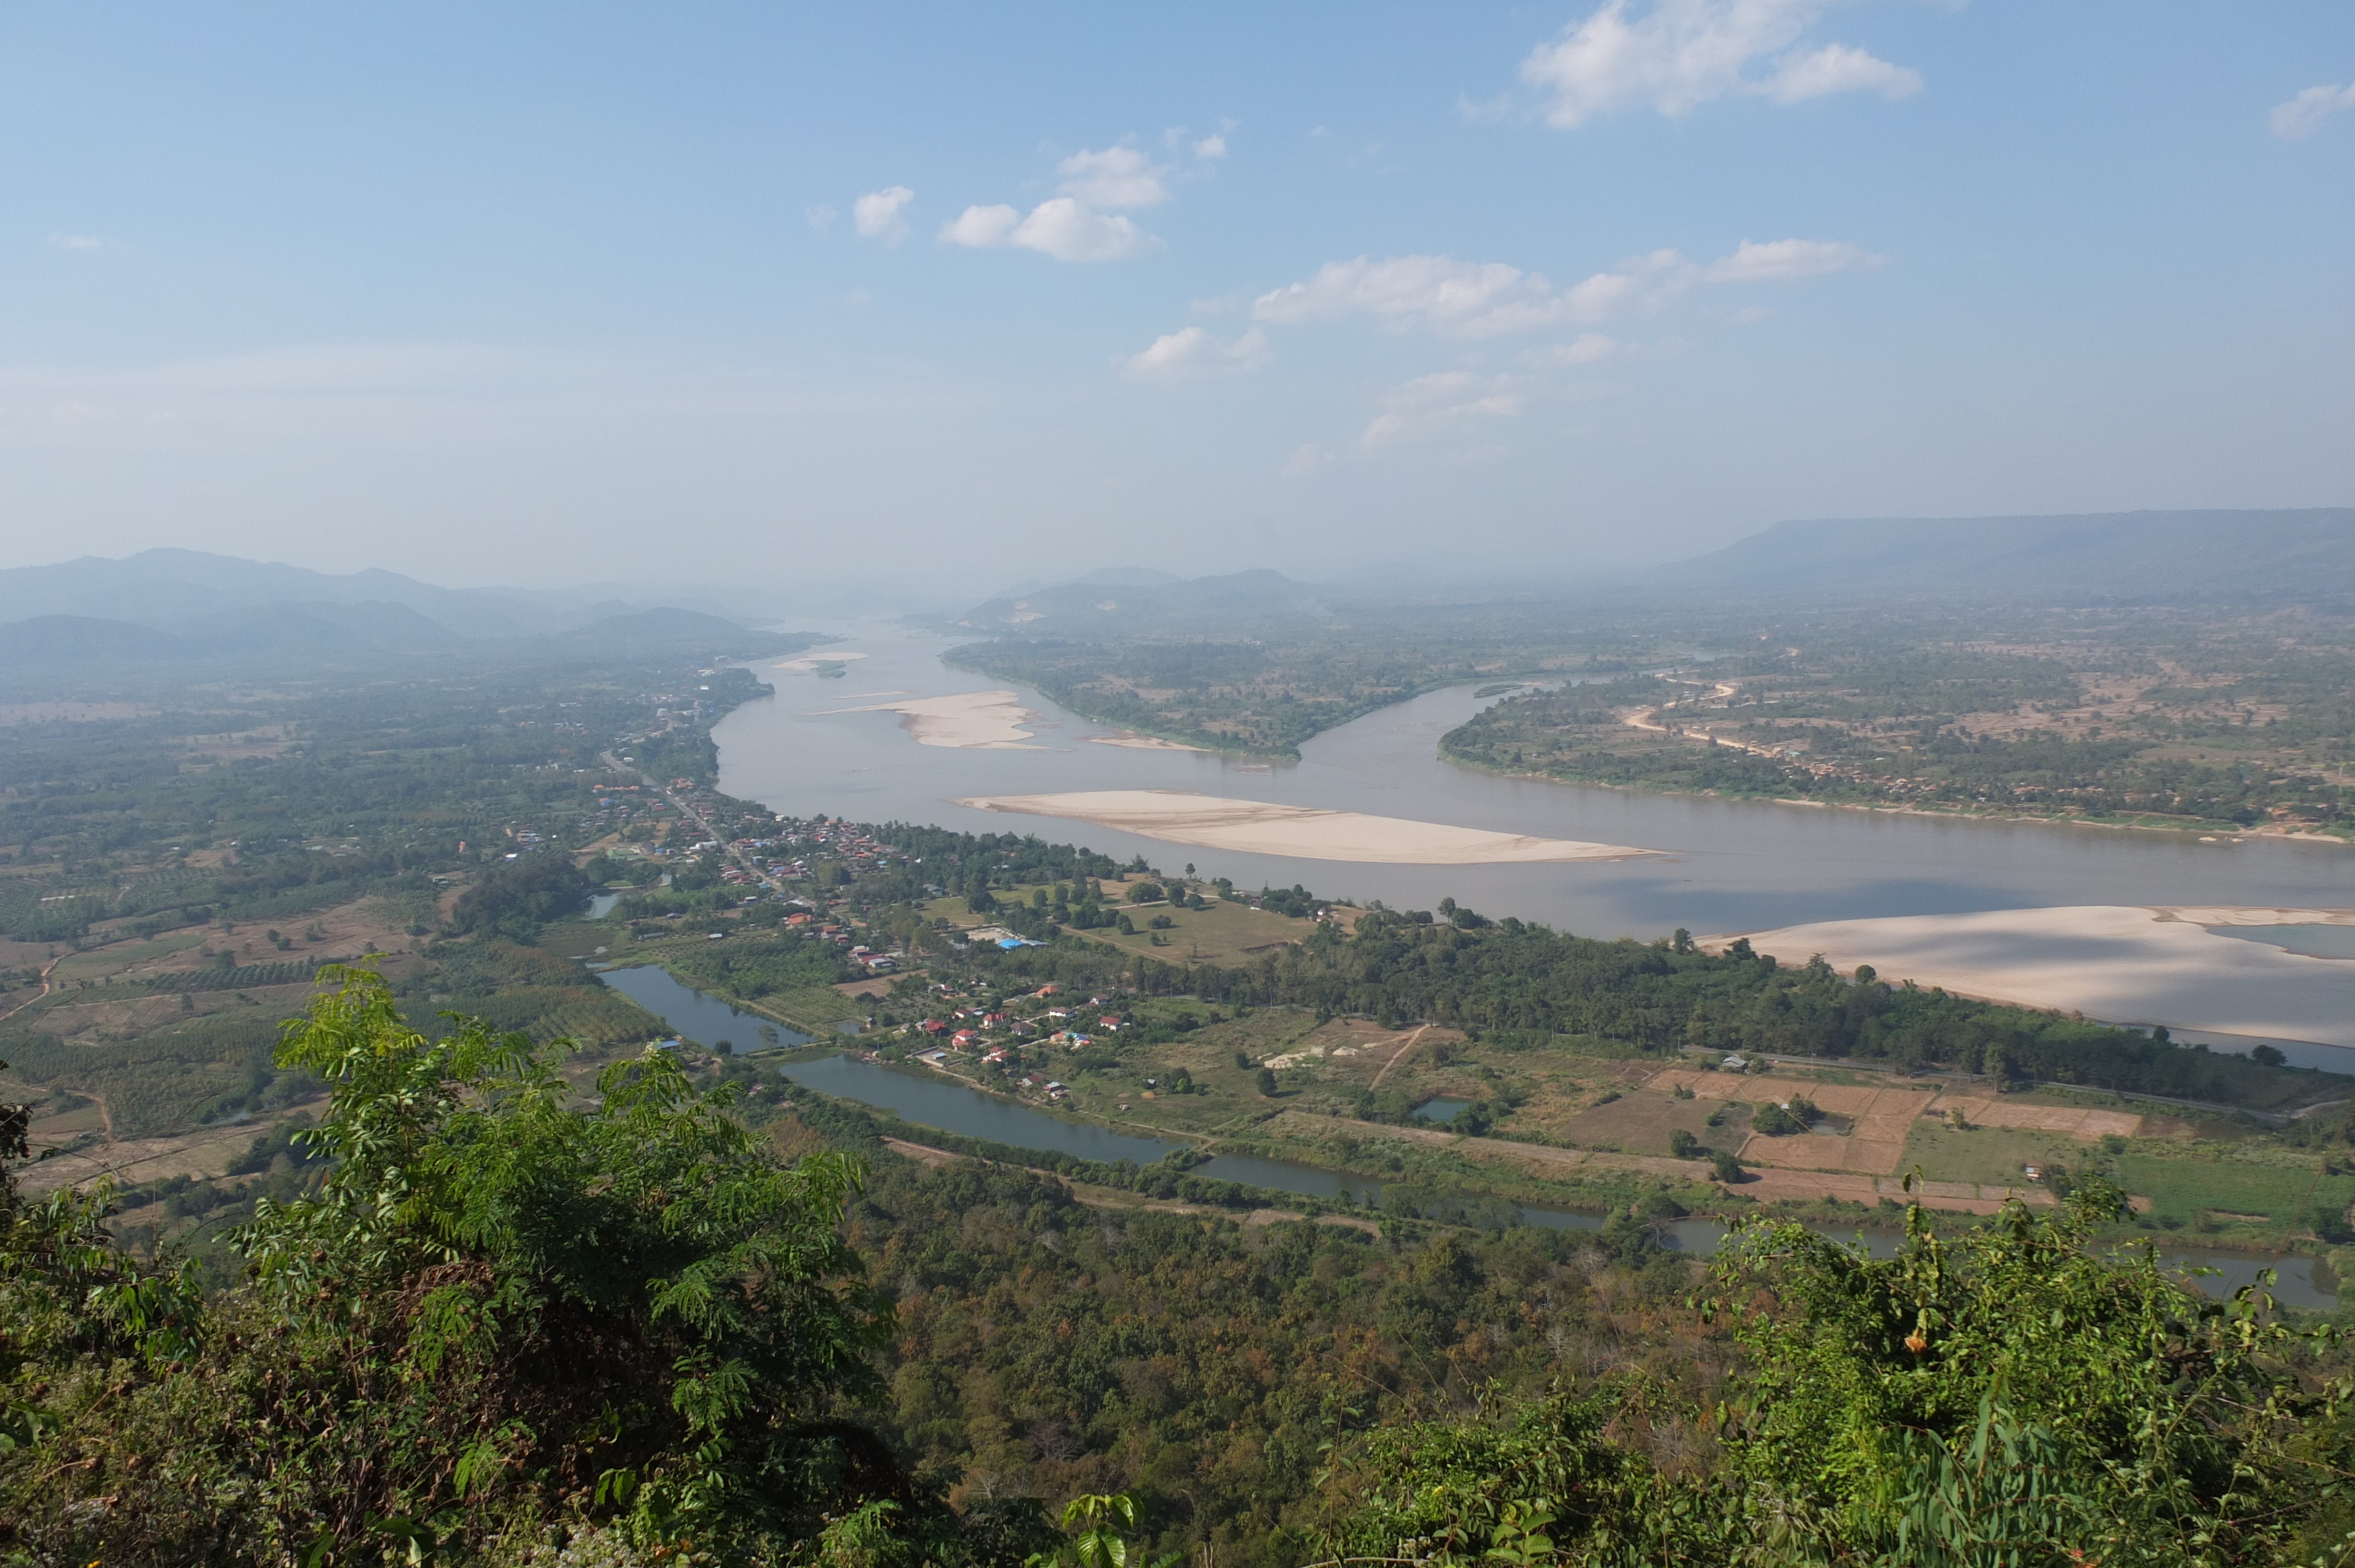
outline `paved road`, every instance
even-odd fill
[[[756,863],[749,852],[740,850],[727,841],[702,813],[662,782],[645,771],[620,760],[613,752],[601,752],[601,758],[612,771],[636,776],[655,789],[687,819],[694,821],[702,830],[705,837],[719,843],[722,853],[752,876],[758,885],[772,890],[781,890],[782,885]]]

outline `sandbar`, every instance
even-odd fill
[[[1373,815],[1209,796],[1183,790],[1109,790],[968,798],[953,803],[980,810],[1082,821],[1165,842],[1237,852],[1316,860],[1400,864],[1476,864],[1612,860],[1652,853],[1637,848],[1533,837]]]
[[[1015,691],[1001,690],[901,700],[821,711],[818,715],[873,712],[892,712],[901,715],[901,726],[919,745],[973,749],[1050,749],[1028,744],[1033,732],[1023,726],[1038,715],[1020,705]]]
[[[772,668],[783,670],[810,671],[822,663],[842,663],[867,659],[870,655],[860,652],[821,652],[809,653],[773,663]]]
[[[2355,961],[2307,957],[2264,944],[2215,935],[2208,925],[2340,924],[2347,912],[2264,910],[2226,920],[2234,908],[2084,906],[1819,922],[1747,934],[1755,950],[1795,964],[1818,954],[1840,969],[1870,963],[1884,981],[1913,981],[1971,997],[2083,1014],[2099,1020],[2355,1047]]]
[[[2325,909],[2222,906],[2155,906],[2159,917],[2207,927],[2244,927],[2275,926],[2355,926],[2355,909]]]
[[[1113,735],[1084,737],[1092,744],[1135,749],[1201,752],[1207,748],[1124,730]]]

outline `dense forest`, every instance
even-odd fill
[[[2105,1257],[2092,1240],[2123,1196],[2090,1181],[2058,1213],[1941,1236],[1916,1209],[1896,1255],[1877,1261],[1795,1226],[1759,1225],[1707,1271],[1659,1248],[1637,1212],[1597,1234],[1471,1233],[1409,1222],[1243,1227],[1214,1216],[1085,1208],[1055,1179],[959,1161],[928,1171],[897,1163],[850,1119],[739,1116],[734,1085],[704,1093],[660,1052],[607,1065],[584,1100],[557,1073],[563,1050],[468,1022],[436,1042],[409,1029],[381,980],[342,973],[279,1051],[335,1086],[331,1114],[300,1139],[317,1171],[235,1233],[244,1281],[208,1296],[171,1256],[144,1261],[111,1244],[104,1192],[28,1200],[0,1178],[0,1560],[26,1563],[1100,1563],[1199,1544],[1226,1561],[1287,1567],[1350,1557],[1531,1564],[2333,1563],[2345,1547],[2350,1383],[2336,1339],[2285,1324],[2259,1294],[2206,1302],[2160,1273],[2148,1253]],[[25,1157],[21,1115],[0,1122],[0,1172]]]

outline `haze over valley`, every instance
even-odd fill
[[[2355,1534],[2355,452],[2346,245],[2355,216],[2355,20],[2341,8],[1578,0],[1551,14],[1508,7],[995,14],[937,7],[17,12],[0,21],[0,175],[20,232],[0,261],[0,1564],[1161,1568],[2341,1563]]]

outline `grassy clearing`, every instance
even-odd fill
[[[58,964],[55,977],[61,984],[81,980],[95,980],[123,972],[135,965],[168,957],[203,944],[209,932],[199,927],[144,941],[112,944],[63,959]]]
[[[1067,933],[1170,962],[1247,963],[1253,955],[1304,938],[1314,923],[1257,909],[1242,903],[1220,901],[1205,892],[1208,907],[1198,912],[1167,903],[1138,906],[1126,902],[1124,890],[1146,878],[1103,879],[1107,909],[1127,912],[1138,929],[1133,937],[1108,927],[1082,931],[1065,927]],[[999,916],[975,914],[963,896],[947,896],[924,903],[920,911],[928,918],[940,918],[963,927],[994,923]],[[1052,895],[1052,886],[1023,886],[998,894],[1000,905],[1028,904],[1037,891]],[[1154,932],[1148,923],[1156,916],[1171,919],[1171,928]]]
[[[2185,1228],[2202,1234],[2249,1227],[2252,1222],[2232,1216],[2264,1216],[2257,1227],[2275,1232],[2304,1231],[2313,1211],[2320,1206],[2341,1212],[2355,1197],[2355,1177],[2322,1175],[2313,1155],[2261,1144],[2233,1148],[2204,1143],[2176,1145],[2138,1139],[2116,1163],[2128,1190],[2152,1198],[2151,1219],[2165,1229]]]
[[[828,986],[816,986],[773,993],[743,1005],[747,1010],[766,1012],[796,1030],[820,1038],[832,1034],[837,1022],[864,1019],[867,1011],[860,1003]]]
[[[1910,1172],[1918,1168],[1925,1180],[2017,1186],[2030,1183],[2023,1168],[2082,1170],[2090,1163],[2106,1167],[2113,1163],[2103,1152],[2103,1145],[2082,1143],[2064,1134],[2032,1129],[1976,1127],[1962,1130],[1927,1120],[1916,1120],[1909,1135],[1900,1171]]]

